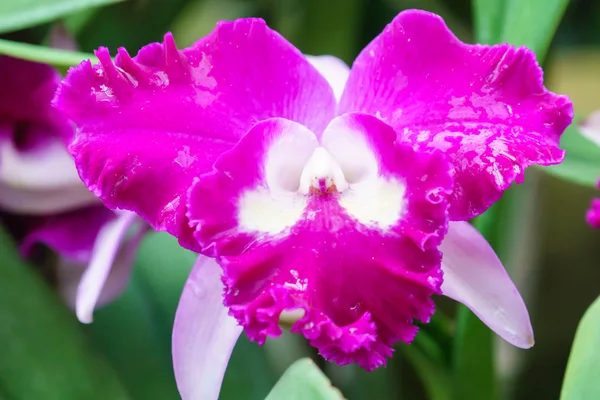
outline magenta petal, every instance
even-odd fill
[[[480,233],[467,222],[451,222],[447,234],[442,242],[441,249],[443,253],[442,268],[444,275],[441,289],[443,294],[462,303],[472,310],[487,326],[508,342],[520,348],[528,348],[534,345],[533,332],[528,312],[523,300],[514,284],[491,247]]]
[[[596,229],[600,229],[600,198],[596,198],[591,201],[590,207],[586,213],[586,220],[589,225]],[[600,181],[599,184],[600,187]]]
[[[186,283],[178,306],[173,330],[172,349],[174,369],[179,391],[183,400],[218,400],[221,385],[229,359],[242,329],[233,318],[228,315],[228,310],[223,304],[221,274],[221,267],[213,260],[200,255]]]
[[[76,314],[80,321],[86,323],[92,322],[92,313],[101,300],[105,302],[109,299],[117,296],[124,288],[128,280],[137,249],[142,237],[143,231],[139,229],[129,244],[123,249],[123,253],[118,257],[119,251],[125,242],[125,238],[128,231],[138,218],[134,213],[120,211],[115,219],[105,224],[100,230],[97,235],[89,264],[83,273],[77,289],[76,304]],[[113,267],[119,267],[115,269],[109,284],[109,280]],[[105,292],[103,300],[101,299],[103,291]]]
[[[193,47],[179,51],[171,35],[167,34],[162,44],[154,43],[142,48],[136,57],[132,58],[121,48],[113,64],[106,48],[96,51],[101,64],[93,66],[87,61],[72,69],[57,93],[54,104],[66,113],[80,128],[70,150],[75,157],[79,172],[86,185],[111,208],[121,208],[135,211],[149,221],[155,229],[168,231],[178,237],[185,247],[196,249],[185,218],[185,195],[194,177],[211,170],[212,164],[220,154],[229,149],[258,121],[272,117],[284,117],[301,123],[317,131],[322,130],[335,112],[335,100],[327,82],[297,49],[258,19],[245,19],[232,22],[221,22],[211,34],[197,42]]]
[[[354,63],[340,105],[340,112],[361,111],[377,116],[395,128],[400,138],[423,150],[440,149],[451,158],[456,170],[454,195],[450,209],[452,220],[464,220],[480,214],[498,199],[503,191],[514,181],[522,182],[524,169],[532,164],[549,165],[561,162],[565,153],[558,148],[560,136],[573,118],[572,104],[567,97],[555,95],[544,88],[541,69],[535,59],[534,53],[524,48],[516,49],[506,44],[493,46],[464,44],[455,37],[439,16],[424,11],[410,10],[400,13],[384,31],[362,51]]]
[[[440,155],[415,152],[410,145],[397,143],[393,129],[371,115],[358,114],[338,116],[320,136],[296,123],[281,119],[268,120],[255,125],[230,152],[223,154],[215,164],[215,171],[199,178],[189,192],[189,215],[191,223],[197,226],[196,236],[209,254],[216,256],[223,268],[226,288],[225,303],[251,339],[262,345],[267,337],[281,334],[278,323],[281,312],[302,309],[305,315],[292,326],[292,332],[304,334],[326,359],[342,364],[355,362],[369,370],[382,366],[391,355],[395,341],[411,342],[417,330],[413,320],[428,321],[434,309],[431,295],[439,292],[441,278],[439,244],[447,226],[447,197],[452,185],[449,166]]]
[[[49,132],[44,132],[44,142],[26,151],[19,150],[12,138],[0,137],[0,208],[15,213],[34,215],[41,215],[66,211],[100,202],[82,183],[76,171],[72,157],[68,153],[61,139],[52,137]]]
[[[51,106],[51,101],[61,78],[60,74],[49,65],[32,62],[0,55],[0,124],[8,122],[25,126],[35,126],[46,130],[53,136],[69,140],[73,130],[64,117]]]
[[[49,247],[62,257],[74,263],[85,264],[90,260],[96,238],[102,227],[115,218],[115,213],[102,205],[98,205],[43,218],[43,222],[25,236],[20,247],[22,255],[28,255],[35,244],[42,243]]]

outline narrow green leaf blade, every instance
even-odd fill
[[[475,37],[478,43],[489,44],[494,44],[498,42],[501,33],[505,8],[505,0],[473,0],[472,5],[473,9]]]
[[[600,147],[580,134],[576,122],[566,130],[561,139],[561,148],[566,150],[565,160],[560,164],[553,166],[540,168],[542,171],[574,183],[595,188],[600,177]]]
[[[0,33],[16,30],[55,20],[61,17],[87,8],[101,6],[116,3],[123,0],[5,0],[0,3]]]
[[[339,390],[333,387],[328,379],[313,361],[307,358],[304,358],[297,361],[289,367],[269,394],[265,400],[302,400],[306,399],[317,400],[339,400],[343,398]]]
[[[450,377],[447,370],[443,365],[432,358],[427,356],[416,344],[401,344],[400,348],[406,358],[411,364],[419,376],[428,395],[429,400],[452,400],[452,387]],[[420,332],[418,337],[422,336],[424,332]]]
[[[62,303],[58,297],[33,270],[20,259],[12,241],[4,231],[0,229],[0,341],[3,345],[0,355],[0,386],[10,399],[17,400],[37,399],[52,400],[104,400],[108,399],[125,400],[129,398],[114,372],[87,339],[71,312]]]
[[[581,320],[577,330],[569,358],[560,398],[562,400],[600,399],[600,379],[598,379],[598,373],[600,370],[600,296],[590,307],[586,312]]]
[[[245,334],[242,334],[236,344],[227,368],[222,385],[219,400],[236,400],[240,399],[249,400],[263,400],[273,386],[277,382],[277,377],[266,356],[265,348],[249,341]]]
[[[31,61],[49,64],[64,69],[78,64],[82,61],[88,59],[97,62],[97,58],[92,54],[56,49],[42,46],[23,43],[0,39],[0,55],[6,55]]]
[[[494,333],[486,326],[465,306],[460,305],[458,312],[457,331],[454,351],[455,351],[453,380],[454,384],[453,398],[457,400],[477,400],[481,399],[494,400],[498,398],[498,385],[495,378],[494,359]]]
[[[506,7],[502,30],[498,40],[503,42],[505,41],[513,45],[520,46],[526,46],[535,52],[540,63],[542,62],[568,3],[568,0],[506,0]]]
[[[178,244],[177,239],[165,232],[150,232],[144,239],[139,250],[136,262],[135,270],[139,272],[153,301],[156,302],[157,310],[164,319],[163,323],[168,326],[169,340],[177,306],[187,278],[198,256],[199,255],[183,248]]]

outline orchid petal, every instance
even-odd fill
[[[586,222],[591,226],[596,229],[600,229],[600,199],[596,198],[591,201],[590,207],[586,213]],[[600,187],[600,181],[599,184]]]
[[[339,58],[329,55],[314,56],[308,55],[306,57],[308,60],[319,72],[327,81],[330,85],[333,91],[335,97],[338,102],[340,100],[350,73],[350,69],[346,63]]]
[[[0,143],[0,207],[10,212],[34,215],[41,215],[66,211],[93,204],[98,202],[97,198],[83,185],[76,171],[72,157],[68,153],[61,139],[57,138],[48,138],[42,146],[37,146],[27,151],[19,150],[10,138],[1,138]]]
[[[95,242],[90,262],[84,272],[78,285],[76,301],[76,315],[81,322],[88,323],[92,322],[92,314],[100,299],[103,290],[107,284],[119,250],[131,225],[136,221],[137,217],[134,213],[120,211],[118,216],[100,229]],[[141,238],[136,238],[132,249],[127,250],[121,266],[115,275],[116,281],[124,286],[119,287],[111,282],[110,288],[114,296],[114,291],[119,292],[124,288],[125,278],[129,276],[128,270],[133,262],[133,256]]]
[[[452,220],[465,220],[480,214],[496,201],[513,181],[522,182],[525,168],[533,164],[546,165],[561,163],[565,153],[558,148],[560,137],[573,118],[573,109],[568,97],[555,95],[543,87],[542,71],[536,61],[534,53],[524,48],[515,48],[506,44],[491,46],[466,44],[457,39],[439,16],[421,10],[409,10],[400,13],[360,54],[354,62],[340,105],[340,112],[362,111],[377,116],[397,130],[399,140],[407,141],[422,150],[441,149],[453,162],[455,169],[455,188],[450,210]]]
[[[223,285],[221,281],[221,267],[212,259],[200,255],[197,260],[184,288],[177,310],[173,331],[172,349],[175,374],[179,391],[183,400],[217,400],[228,361],[242,329],[233,318],[228,315],[228,310],[223,304]]]
[[[322,131],[335,112],[335,99],[327,82],[296,48],[258,19],[244,19],[233,22],[220,22],[212,33],[188,49],[178,50],[171,34],[167,34],[162,44],[154,43],[142,48],[136,57],[131,58],[124,49],[120,49],[113,64],[107,49],[101,48],[96,53],[101,63],[94,66],[87,61],[72,69],[57,92],[54,104],[76,122],[80,129],[70,149],[84,183],[111,208],[134,210],[158,230],[165,230],[178,237],[183,247],[198,250],[185,218],[185,195],[194,177],[210,171],[218,156],[232,147],[256,122],[272,117],[284,117],[298,122],[316,131]]]
[[[112,301],[122,293],[128,284],[137,251],[147,229],[146,225],[141,223],[139,219],[136,227],[136,231],[120,245],[119,249],[112,263],[108,276],[104,282],[100,280],[95,282],[99,287],[101,284],[101,290],[94,307],[95,309]],[[62,258],[59,263],[57,277],[59,290],[68,306],[75,310],[77,306],[81,302],[81,298],[88,294],[79,290],[82,279],[88,265],[88,263],[75,262],[71,260]],[[114,218],[114,213],[108,210],[107,211],[112,213]]]
[[[70,139],[73,129],[66,119],[51,106],[51,101],[61,79],[60,73],[49,65],[27,61],[6,56],[0,56],[0,86],[2,90],[0,94],[0,122],[8,121],[31,124],[39,128],[44,128],[54,136],[64,139]]]
[[[441,249],[443,253],[442,268],[444,275],[444,280],[441,287],[442,294],[462,303],[470,309],[491,329],[508,342],[520,348],[528,348],[534,345],[533,332],[528,312],[523,300],[514,284],[491,247],[480,233],[467,222],[451,222],[448,233],[442,242]]]
[[[437,249],[447,228],[447,197],[452,188],[451,169],[441,154],[418,152],[405,143],[397,143],[395,131],[377,118],[363,114],[346,114],[334,119],[321,135],[316,135],[300,124],[284,119],[270,119],[256,124],[232,150],[222,155],[215,164],[213,172],[199,177],[188,193],[189,222],[197,228],[195,236],[207,254],[217,257],[224,272],[225,302],[250,339],[262,344],[267,337],[281,335],[279,320],[282,312],[302,311],[290,330],[304,335],[325,359],[342,364],[354,362],[369,370],[384,366],[396,341],[412,342],[417,330],[414,320],[427,322],[434,311],[432,295],[439,292],[441,281],[441,254]],[[287,160],[287,170],[281,168],[279,160]]]
[[[591,141],[598,146],[600,146],[600,110],[597,110],[589,115],[588,117],[579,124],[579,130],[582,135]]]
[[[43,220],[40,224],[26,234],[20,246],[21,253],[25,256],[29,255],[35,244],[42,243],[49,247],[63,258],[77,264],[87,264],[92,256],[92,252],[96,238],[102,227],[115,218],[115,213],[100,204],[65,213],[36,218]]]

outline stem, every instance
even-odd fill
[[[0,54],[35,62],[49,64],[58,67],[67,68],[78,64],[87,59],[97,62],[96,58],[93,54],[55,49],[37,45],[23,43],[0,39]]]

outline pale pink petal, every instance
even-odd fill
[[[94,66],[87,61],[71,69],[58,91],[54,103],[79,126],[79,132],[70,148],[84,183],[110,207],[132,210],[142,216],[157,230],[165,230],[178,237],[184,247],[198,250],[185,219],[185,196],[193,178],[210,171],[218,156],[232,147],[256,122],[273,117],[285,117],[303,124],[317,131],[322,131],[335,112],[335,99],[327,82],[296,48],[258,19],[245,19],[232,22],[220,22],[212,33],[189,48],[178,51],[172,35],[166,34],[163,44],[155,43],[143,47],[133,59],[124,49],[120,49],[113,63],[106,47],[96,51],[100,64]]]
[[[76,38],[73,35],[61,21],[58,21],[53,24],[50,30],[48,42],[50,47],[63,50],[74,51],[78,51],[79,49]]]
[[[68,153],[61,139],[57,137],[45,139],[43,146],[37,146],[27,151],[22,151],[16,147],[15,142],[10,138],[0,137],[0,207],[7,211],[32,215],[41,215],[61,212],[93,204],[99,202],[91,192],[82,183],[76,171],[73,159]]]
[[[443,294],[460,302],[469,308],[491,329],[508,342],[520,348],[528,348],[534,345],[533,332],[528,312],[523,300],[511,279],[493,250],[482,235],[472,226],[466,222],[451,222],[448,233],[442,242],[441,249],[443,253],[442,268],[444,275],[441,289]]]
[[[104,225],[100,230],[96,239],[90,262],[82,276],[78,286],[76,300],[76,314],[80,321],[86,323],[91,323],[94,309],[99,304],[103,290],[107,290],[106,296],[110,297],[120,293],[126,283],[136,250],[141,237],[136,237],[131,248],[127,249],[120,260],[116,257],[124,241],[129,229],[136,221],[141,222],[134,213],[119,211],[118,217]],[[114,264],[119,264],[113,276],[114,281],[109,282],[109,277]]]
[[[221,267],[212,259],[200,255],[184,287],[178,307],[173,330],[172,349],[174,370],[178,388],[183,400],[217,400],[229,358],[242,329],[233,318],[228,315],[228,310],[223,304],[223,285],[221,281]]]
[[[546,165],[562,162],[564,151],[558,148],[561,135],[573,118],[572,105],[568,97],[554,94],[544,87],[542,73],[533,52],[525,48],[515,48],[507,44],[491,46],[464,44],[447,27],[440,16],[420,10],[408,10],[400,13],[360,54],[354,62],[340,105],[340,112],[361,111],[377,116],[395,128],[400,138],[425,151],[440,149],[453,161],[455,169],[455,187],[450,211],[452,220],[465,220],[480,214],[493,204],[514,181],[522,182],[525,169],[533,164]]]
[[[132,232],[131,236],[126,238],[122,242],[114,259],[108,276],[101,291],[96,304],[96,308],[108,303],[112,301],[120,295],[125,289],[129,281],[140,244],[145,235],[148,231],[149,227],[143,220],[136,216],[136,220],[132,224]]]
[[[314,56],[306,55],[308,60],[328,82],[332,88],[335,97],[338,102],[340,100],[350,72],[350,69],[346,63],[339,58],[329,55]]]
[[[579,123],[579,130],[582,135],[593,142],[596,145],[600,146],[600,110],[597,110],[589,115],[586,119]]]

